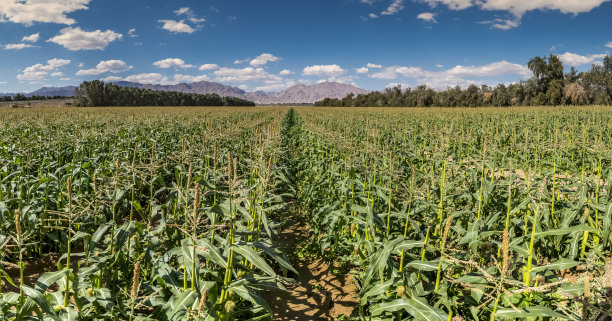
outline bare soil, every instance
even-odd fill
[[[264,295],[274,313],[274,320],[293,321],[307,320],[311,321],[324,320],[334,320],[342,315],[350,316],[359,303],[357,296],[358,289],[354,283],[348,275],[335,275],[330,272],[328,264],[319,258],[300,257],[296,255],[300,249],[300,243],[309,237],[309,227],[306,223],[291,219],[285,223],[278,240],[289,253],[293,252],[291,265],[298,271],[299,275],[293,277],[297,282],[288,286],[288,293],[284,292],[279,293],[268,292]]]

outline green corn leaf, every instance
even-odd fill
[[[518,308],[518,311],[511,308],[504,308],[498,309],[495,315],[496,318],[509,319],[521,319],[529,317],[552,317],[562,319],[570,319],[565,316],[550,309],[550,308],[542,306],[533,306],[535,307],[522,308]]]

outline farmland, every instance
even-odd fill
[[[452,108],[287,108],[257,107],[169,108],[71,108],[0,110],[0,257],[2,280],[0,311],[3,320],[265,320],[275,316],[286,319],[267,302],[271,294],[291,290],[304,258],[323,261],[332,274],[351,281],[356,288],[354,309],[342,317],[371,320],[493,320],[498,319],[609,320],[612,300],[612,194],[612,109],[608,107]],[[309,231],[296,247],[279,242],[289,222],[299,221]]]

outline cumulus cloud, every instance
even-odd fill
[[[142,74],[131,75],[120,80],[125,80],[125,81],[138,83],[145,84],[164,84],[162,85],[171,84],[167,77],[162,75],[158,73],[140,73]],[[110,81],[109,78],[107,78],[107,81]]]
[[[393,66],[391,67],[387,67],[380,71],[370,75],[371,78],[391,80],[389,79],[396,79],[400,75],[407,77],[414,78],[423,75],[423,70],[418,67],[409,67]]]
[[[393,15],[397,13],[403,9],[404,7],[403,2],[405,1],[403,0],[393,0],[393,1],[385,11],[381,12],[381,15]]]
[[[357,68],[356,67],[355,72],[362,74],[365,74],[369,72],[369,69],[366,67],[362,67],[361,68]]]
[[[278,82],[282,81],[282,77],[268,73],[262,68],[245,67],[247,68],[221,68],[214,72],[215,78],[216,81],[225,82],[242,82],[251,81]]]
[[[454,10],[462,10],[471,7],[472,5],[473,0],[421,0],[426,3],[431,7],[435,7],[439,4],[446,5],[449,9]],[[523,1],[521,0],[515,0],[518,1]]]
[[[157,21],[163,23],[162,27],[161,28],[169,31],[173,33],[187,33],[191,34],[197,30],[193,28],[189,25],[184,22],[184,20],[177,21],[175,20],[159,20]]]
[[[611,0],[566,0],[562,1],[540,0],[420,0],[434,7],[440,5],[444,5],[453,10],[462,10],[474,6],[478,6],[481,10],[500,11],[506,11],[515,17],[508,19],[497,18],[492,20],[480,22],[484,24],[490,24],[492,28],[506,30],[518,27],[520,25],[522,16],[528,11],[537,10],[556,10],[566,14],[575,14],[588,12],[604,3]]]
[[[425,12],[417,15],[417,19],[420,19],[427,22],[432,22],[437,23],[437,21],[435,19],[436,14],[434,13],[429,12]]]
[[[57,69],[68,64],[70,64],[70,60],[54,58],[55,59],[48,60],[46,65],[40,64],[36,64],[32,66],[25,68],[17,77],[18,80],[27,81],[31,83],[37,83],[41,82],[45,80],[47,76],[58,71]]]
[[[135,28],[131,28],[130,30],[129,28],[128,35],[133,38],[135,37],[138,37],[137,33],[136,35],[136,30]]]
[[[39,33],[36,33],[28,36],[24,36],[22,39],[22,42],[38,42],[40,35]]]
[[[196,66],[190,64],[186,64],[182,59],[176,58],[169,58],[167,59],[166,59],[154,62],[153,65],[163,69],[171,68],[173,67],[185,69],[188,68],[192,68]]]
[[[282,58],[277,57],[271,54],[265,53],[263,53],[254,59],[250,61],[250,65],[256,67],[262,66],[267,64],[268,62],[272,62],[281,60]]]
[[[240,64],[248,62],[251,60],[250,58],[246,58],[241,60],[239,59],[234,61],[234,64]]]
[[[428,71],[418,67],[393,66],[384,68],[380,71],[369,75],[369,77],[379,79],[393,80],[402,77],[415,80],[416,83],[427,85],[434,88],[445,88],[451,86],[466,86],[472,84],[484,84],[480,81],[465,78],[470,77],[485,77],[514,74],[518,75],[522,78],[528,78],[531,74],[527,67],[505,61],[501,61],[479,66],[465,66],[459,65],[449,69],[440,71]],[[441,64],[438,68],[442,68]]]
[[[201,23],[205,21],[205,18],[198,18],[190,7],[182,7],[177,10],[173,12],[178,16],[186,16],[189,21],[193,23]]]
[[[15,23],[19,23],[30,27],[34,22],[53,23],[71,25],[75,23],[75,20],[66,16],[69,13],[79,10],[86,10],[90,0],[0,0],[0,22],[9,21]]]
[[[588,12],[606,2],[611,0],[565,0],[561,1],[541,0],[485,0],[479,4],[483,9],[488,10],[508,11],[517,17],[521,17],[526,12],[534,10],[556,10],[566,14],[575,14]]]
[[[59,71],[55,72],[54,72],[50,74],[50,75],[54,77],[58,77],[63,75],[63,73]]]
[[[381,68],[382,68],[382,65],[379,64],[369,63],[365,66],[368,68],[376,69]]]
[[[175,82],[180,83],[190,83],[204,81],[209,80],[209,77],[206,75],[202,75],[196,76],[179,74],[175,74],[174,77]]]
[[[133,68],[132,66],[128,66],[124,61],[120,60],[109,60],[107,61],[101,61],[97,64],[96,68],[77,71],[76,75],[81,76],[98,75],[104,73],[118,73],[123,72],[129,70]]]
[[[69,27],[61,30],[59,35],[49,39],[48,42],[52,42],[64,46],[66,49],[74,51],[79,50],[103,50],[111,42],[122,39],[123,35],[110,30],[103,31],[99,30],[91,31],[91,32],[82,30],[80,27],[74,28]]]
[[[496,62],[481,66],[465,66],[459,65],[452,68],[448,70],[448,73],[453,75],[484,76],[494,76],[506,74],[519,74],[525,76],[531,75],[531,72],[525,65],[515,64],[505,61]]]
[[[209,70],[214,70],[219,68],[220,67],[216,64],[202,64],[198,69],[202,71]]]
[[[307,76],[330,77],[337,77],[344,74],[345,70],[335,63],[334,65],[316,65],[305,67],[303,70],[303,74]]]
[[[20,50],[26,48],[31,48],[35,46],[28,44],[21,43],[19,44],[8,44],[3,46],[5,50]]]
[[[191,8],[187,7],[182,7],[175,11],[174,12],[178,18],[184,16],[186,20],[194,24],[196,24],[195,28],[185,22],[185,19],[177,20],[169,19],[161,20],[157,21],[163,24],[161,28],[169,31],[173,33],[186,33],[190,34],[196,31],[197,29],[202,27],[201,25],[197,25],[205,21],[205,18],[200,18],[195,15]]]
[[[374,14],[375,13],[371,13],[368,15],[370,19],[374,19],[378,18],[378,15]]]
[[[283,70],[278,74],[284,76],[290,75],[295,73],[294,72],[290,70],[286,69]]]
[[[291,80],[284,80],[286,81],[272,82],[268,82],[267,84],[260,86],[257,87],[253,90],[258,91],[271,92],[284,90],[285,89],[296,84],[295,81]]]
[[[574,67],[587,64],[593,64],[596,60],[605,58],[607,54],[594,54],[586,56],[568,52],[558,55],[559,59],[565,64],[570,66],[574,66]]]
[[[605,46],[609,48],[612,48],[612,42],[608,42]]]
[[[500,18],[485,22],[491,24],[493,28],[506,30],[520,26],[520,20],[525,13],[534,10],[549,10],[558,11],[565,14],[576,14],[588,12],[598,7],[603,3],[611,0],[562,0],[557,1],[551,0],[420,0],[428,4],[432,7],[439,5],[444,5],[453,10],[462,10],[474,6],[478,6],[481,10],[496,11],[504,11],[513,15],[515,19],[500,19]]]
[[[484,21],[479,22],[479,23],[484,24],[490,24],[492,29],[493,28],[504,30],[508,30],[519,26],[521,22],[519,19],[505,19],[497,18],[492,20]]]

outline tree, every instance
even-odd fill
[[[574,105],[582,105],[586,103],[586,95],[584,90],[580,84],[574,82],[565,86],[564,91],[564,96],[567,103]]]

